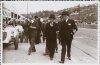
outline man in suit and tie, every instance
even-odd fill
[[[71,49],[71,45],[73,38],[74,33],[78,30],[78,29],[74,21],[75,20],[69,19],[69,15],[70,15],[68,11],[63,11],[61,15],[62,15],[62,19],[60,23],[59,21],[59,33],[61,40],[62,49],[61,56],[61,61],[58,62],[60,63],[64,63],[65,59],[66,51],[66,45],[67,47],[67,56],[70,61],[71,59],[71,53],[70,55]]]

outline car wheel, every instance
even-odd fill
[[[20,42],[23,43],[23,34],[21,34]]]
[[[3,49],[4,49],[10,45],[8,44],[3,44]]]

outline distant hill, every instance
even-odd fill
[[[48,17],[51,13],[56,15],[56,16],[60,15],[62,11],[66,10],[69,11],[71,16],[69,17],[75,20],[77,20],[81,23],[83,23],[84,22],[89,24],[93,23],[97,23],[98,17],[98,5],[96,2],[95,4],[87,5],[89,6],[82,5],[78,5],[74,7],[69,8],[57,11],[58,12],[53,11],[49,11],[47,10],[43,11],[39,11],[34,13],[30,12],[32,13],[26,14],[21,14],[26,17],[28,16],[27,15],[29,16],[28,17],[32,16],[36,16],[34,15],[41,17]]]

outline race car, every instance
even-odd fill
[[[10,25],[11,26],[6,26],[8,27],[4,28],[3,33],[3,45],[9,45],[13,43],[15,47],[15,50],[17,50],[18,48],[19,39],[18,41],[19,34],[16,28],[15,27]]]

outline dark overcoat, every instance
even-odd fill
[[[69,39],[73,39],[73,36],[74,32],[72,31],[77,30],[78,30],[78,29],[74,21],[75,20],[68,19],[67,23],[65,20],[64,20],[59,23],[59,27],[60,33],[59,32],[61,39],[66,39],[64,40]]]
[[[54,50],[56,48],[57,42],[57,36],[56,32],[58,29],[57,25],[54,21],[53,26],[54,27],[51,27],[49,22],[48,24],[47,22],[45,32],[46,41],[46,45],[48,49],[50,49]]]

